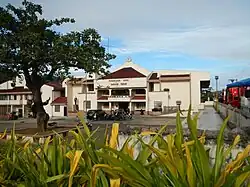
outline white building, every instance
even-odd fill
[[[28,115],[28,105],[27,107],[28,101],[32,99],[32,94],[30,90],[26,87],[25,79],[16,78],[13,82],[13,80],[5,82],[1,84],[0,85],[0,115],[4,115],[10,112],[16,112],[21,116],[27,117]],[[42,100],[45,101],[50,98],[50,101],[48,105],[44,107],[47,113],[51,116],[67,116],[66,109],[67,100],[64,93],[64,89],[61,84],[53,82],[46,84],[42,86],[41,90],[42,96]],[[14,81],[15,85],[12,85]]]
[[[208,88],[210,83],[210,74],[206,72],[191,71],[165,70],[150,72],[135,64],[129,59],[126,63],[107,76],[99,77],[96,75],[85,77],[77,77],[73,80],[68,79],[63,82],[67,85],[65,92],[67,97],[68,109],[69,113],[74,112],[76,108],[81,111],[85,111],[91,109],[100,109],[109,111],[117,107],[126,109],[127,108],[134,112],[143,110],[149,113],[158,109],[162,110],[162,112],[167,112],[168,109],[172,108],[176,108],[176,101],[181,101],[181,109],[186,111],[191,103],[194,110],[197,110],[202,107],[201,98],[201,88]]]

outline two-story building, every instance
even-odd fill
[[[156,109],[161,109],[161,111],[166,112],[171,108],[176,108],[176,102],[181,102],[181,109],[186,111],[191,103],[194,110],[198,110],[203,106],[201,102],[201,92],[203,88],[208,88],[210,83],[210,74],[207,72],[170,70],[163,70],[150,72],[134,63],[129,59],[123,65],[108,75],[104,76],[90,75],[65,80],[64,83],[67,84],[66,91],[68,112],[72,112],[76,109],[82,111],[86,111],[90,109],[100,109],[108,111],[118,108],[128,109],[131,111],[138,111],[143,110],[149,113]]]
[[[18,78],[18,77],[13,80],[10,80],[0,84],[0,115],[4,115],[11,112],[17,112],[19,116],[26,117],[28,116],[29,109],[28,105],[29,103],[32,99],[32,94],[30,90],[26,87],[25,79],[23,78]],[[51,116],[67,116],[66,109],[67,100],[65,96],[65,90],[60,83],[56,82],[51,82],[42,86],[41,90],[42,96],[42,100],[45,101],[50,98],[50,100],[49,104],[45,106],[45,109],[47,113]],[[61,101],[63,100],[64,102]]]

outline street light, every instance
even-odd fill
[[[169,114],[169,105],[170,93],[169,95],[170,89],[168,88],[164,88],[164,91],[168,93],[168,110],[167,108],[168,112]]]
[[[218,111],[218,82],[219,76],[215,76],[216,84],[216,111]]]

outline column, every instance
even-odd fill
[[[11,105],[10,113],[11,112],[13,112],[13,105]]]
[[[25,117],[25,108],[23,103],[22,106],[22,116]]]
[[[109,96],[111,96],[112,92],[111,88],[110,90],[109,88]]]
[[[112,109],[112,104],[113,103],[109,102],[109,111],[113,110]]]
[[[130,100],[129,105],[129,110],[131,113],[132,109],[132,102]]]
[[[132,95],[132,89],[129,89],[129,97],[133,96]]]
[[[145,98],[146,100],[145,111],[147,115],[149,112],[149,110],[148,105],[149,107],[148,93],[147,88],[145,88],[145,94],[146,98]]]

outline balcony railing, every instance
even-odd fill
[[[0,105],[24,105],[22,104],[27,105],[27,100],[0,100]]]

